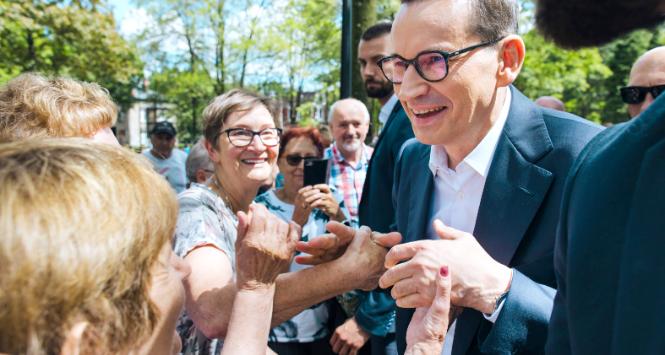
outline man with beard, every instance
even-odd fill
[[[385,233],[390,231],[390,225],[395,222],[392,194],[394,166],[403,143],[414,136],[409,120],[397,98],[393,93],[393,86],[383,75],[376,62],[391,54],[390,32],[393,24],[388,21],[382,21],[368,28],[362,35],[358,47],[358,59],[362,76],[368,96],[379,100],[382,105],[378,118],[383,127],[379,136],[369,165],[358,212],[360,225],[369,226],[372,230]],[[372,354],[396,354],[394,322],[396,304],[388,292],[378,289],[370,292],[360,291],[360,301],[354,317],[350,318],[335,331],[335,337],[351,350],[357,350],[370,340]]]
[[[358,207],[369,162],[373,149],[363,144],[368,133],[370,117],[367,108],[361,101],[351,98],[335,101],[330,110],[330,124],[334,143],[324,151],[324,158],[330,159],[331,163],[329,185],[334,187],[350,213],[352,226],[358,227]]]
[[[660,95],[649,107],[632,120],[607,129],[590,142],[571,169],[564,193],[554,258],[558,288],[549,328],[547,352],[552,354],[665,354],[665,342],[663,322],[665,318],[665,231],[664,209],[665,197],[665,95]],[[665,0],[613,0],[601,2],[586,0],[539,0],[536,13],[537,24],[547,37],[563,47],[574,48],[603,44],[634,29],[653,26],[665,20]]]

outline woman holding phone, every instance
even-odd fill
[[[306,241],[312,238],[326,233],[326,224],[331,220],[342,222],[349,217],[343,206],[334,197],[330,187],[324,183],[311,186],[303,186],[304,178],[305,162],[310,159],[320,159],[323,154],[323,146],[319,132],[314,128],[291,128],[282,136],[277,163],[284,178],[283,188],[272,189],[258,196],[255,201],[266,206],[269,211],[286,221],[292,221],[303,227],[301,240]],[[274,328],[270,331],[269,346],[279,354],[331,354],[331,348],[328,342],[328,310],[326,304],[321,303],[305,310]],[[294,261],[288,271],[296,271],[306,267]]]

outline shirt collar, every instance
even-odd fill
[[[510,89],[507,89],[506,96],[497,121],[492,126],[488,132],[478,145],[465,157],[460,165],[467,165],[480,175],[486,178],[502,131],[505,125],[509,112],[512,98]],[[449,170],[447,154],[443,145],[432,146],[430,154],[429,167],[435,177],[438,170],[444,171]]]
[[[339,150],[337,146],[336,141],[332,146],[332,155],[334,160],[339,164],[344,163],[350,166],[346,161],[344,157]],[[358,166],[362,166],[362,165],[367,163],[369,155],[367,151],[367,147],[363,142],[361,148],[362,152],[361,157],[358,163]]]
[[[380,110],[378,118],[382,125],[385,125],[398,101],[398,99],[396,95],[392,95],[390,99],[384,104]]]

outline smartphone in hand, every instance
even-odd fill
[[[304,186],[311,186],[319,184],[324,184],[328,182],[329,172],[329,159],[306,159],[304,162]]]

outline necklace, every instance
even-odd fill
[[[213,183],[218,191],[218,194],[231,210],[235,213],[237,213],[237,211],[232,202],[229,196],[225,190],[226,189],[223,189],[216,176],[215,175],[213,179]]]

